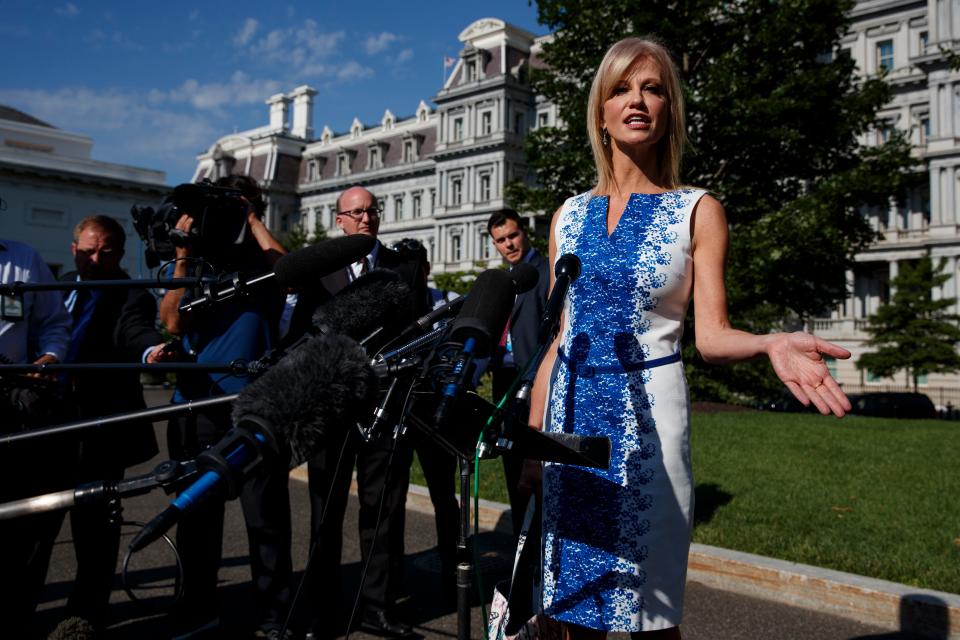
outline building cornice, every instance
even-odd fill
[[[27,164],[16,162],[11,162],[6,158],[0,157],[0,175],[9,174],[43,178],[51,181],[69,184],[80,184],[139,192],[159,197],[163,196],[171,191],[171,187],[162,183],[150,183],[118,177],[80,172],[49,166],[42,166],[38,164]]]

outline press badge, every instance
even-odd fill
[[[2,295],[0,298],[0,318],[10,321],[16,321],[23,320],[24,316],[24,302],[22,297],[11,295]]]

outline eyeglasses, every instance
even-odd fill
[[[342,211],[337,214],[340,215],[345,215],[350,217],[355,220],[361,220],[364,214],[365,214],[371,219],[379,218],[381,212],[381,208],[375,207],[363,208],[359,208],[347,211]]]

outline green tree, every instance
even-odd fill
[[[293,225],[291,230],[281,235],[280,240],[281,244],[289,251],[294,251],[302,248],[308,245],[315,244],[327,239],[327,232],[318,219],[315,223],[314,228],[311,234],[304,228],[304,224],[300,223]]]
[[[453,292],[457,294],[468,293],[480,271],[476,270],[470,270],[468,271],[461,271],[441,273],[437,273],[433,275],[435,287],[440,290]]]
[[[869,317],[866,330],[872,337],[865,343],[877,350],[862,355],[856,366],[882,377],[888,377],[902,370],[906,371],[916,391],[919,377],[931,373],[948,373],[960,370],[960,355],[957,351],[957,344],[960,340],[959,317],[950,311],[956,303],[956,298],[933,299],[932,290],[942,286],[950,277],[945,271],[945,259],[941,259],[935,268],[930,257],[926,256],[913,264],[901,263],[900,272],[891,283],[895,290],[889,303],[882,305],[873,316]]]
[[[568,196],[591,189],[596,179],[585,127],[586,102],[593,74],[608,46],[623,36],[653,34],[673,52],[681,72],[686,102],[690,143],[683,167],[683,182],[710,190],[725,206],[732,231],[728,261],[728,302],[735,325],[760,333],[781,327],[785,319],[801,321],[827,310],[846,296],[843,275],[855,255],[877,238],[862,215],[863,207],[887,208],[913,181],[909,145],[897,135],[878,148],[861,145],[859,137],[877,128],[877,112],[892,96],[883,77],[859,79],[850,56],[834,55],[848,27],[853,0],[743,0],[731,3],[718,0],[611,0],[601,3],[585,0],[542,0],[538,2],[539,21],[556,34],[541,54],[548,67],[531,73],[535,90],[557,104],[563,128],[542,128],[527,137],[527,158],[536,173],[538,188],[512,183],[507,192],[515,208],[541,211],[549,216]],[[704,365],[687,344],[688,375],[695,398],[729,400],[768,392],[776,382],[760,361],[721,368]]]

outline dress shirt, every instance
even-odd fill
[[[352,281],[360,277],[363,272],[363,261],[361,260],[348,266],[347,270],[350,281]],[[366,257],[368,268],[372,269],[376,267],[378,251],[381,243],[377,240],[372,250]]]

